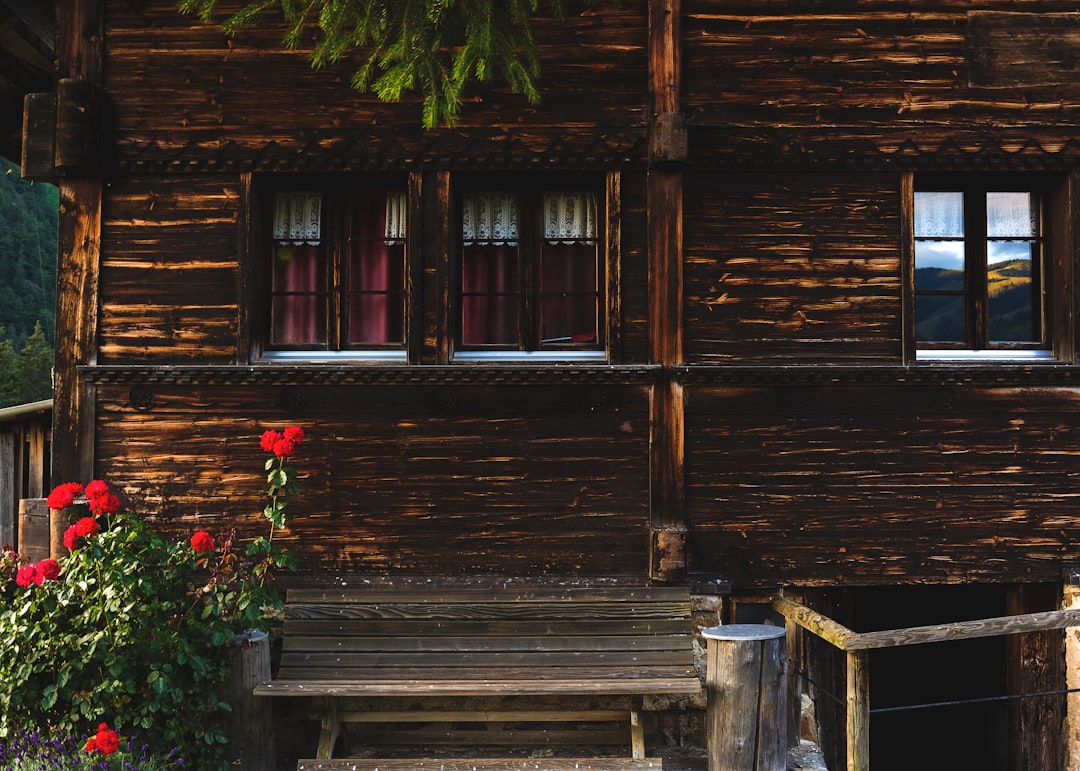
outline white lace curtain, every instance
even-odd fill
[[[406,215],[406,194],[403,190],[387,193],[384,235],[387,245],[394,246],[404,243],[405,237]]]
[[[964,221],[963,194],[958,192],[915,192],[915,236],[921,238],[964,237]]]
[[[596,239],[596,202],[594,194],[578,192],[555,192],[544,195],[544,239],[551,242],[569,244]]]
[[[916,192],[915,197],[915,236],[922,238],[964,237],[964,215],[963,194],[959,192]],[[987,223],[987,237],[992,238],[1030,238],[1037,235],[1037,223],[1030,192],[991,192],[986,194]]]
[[[274,229],[274,239],[280,243],[295,245],[318,245],[321,240],[321,206],[322,198],[320,193],[298,192],[294,193],[278,193],[275,198]]]
[[[1009,192],[1005,193],[987,193],[987,229],[989,238],[1030,238],[1037,235],[1035,213],[1031,204],[1031,194],[1026,192]]]
[[[463,197],[463,241],[466,246],[480,243],[498,245],[515,245],[518,239],[518,208],[516,195],[511,193],[469,193]]]
[[[321,240],[321,194],[309,192],[278,193],[275,199],[274,230],[274,239],[280,243],[295,245],[318,245]],[[406,222],[406,194],[403,190],[387,193],[384,235],[387,244],[392,246],[404,243]]]
[[[512,193],[469,193],[463,197],[463,240],[466,246],[481,243],[496,245],[515,245],[519,237],[517,196]],[[554,192],[543,195],[544,239],[550,242],[571,244],[596,238],[596,199],[594,194],[582,192]]]

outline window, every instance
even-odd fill
[[[601,255],[597,193],[593,189],[565,186],[546,190],[468,189],[461,193],[459,203],[460,243],[456,321],[456,356],[462,359],[522,355],[555,358],[602,357],[605,333],[601,320],[606,294],[606,269]]]
[[[406,192],[402,189],[374,190],[299,188],[275,192],[270,200],[272,237],[266,256],[265,280],[269,282],[265,324],[265,355],[270,358],[294,356],[311,357],[320,351],[332,356],[348,352],[391,356],[404,355],[406,328]]]
[[[962,186],[946,179],[943,184],[919,181],[914,192],[914,254],[915,338],[920,356],[949,356],[964,352],[977,357],[1047,357],[1051,344],[1048,319],[1049,296],[1042,192],[1001,179]]]

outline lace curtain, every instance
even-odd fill
[[[405,240],[406,212],[407,199],[405,191],[395,191],[387,194],[386,201],[386,210],[384,236],[388,246],[395,246],[403,244]]]
[[[959,192],[916,192],[915,197],[915,236],[921,238],[955,238],[964,236],[964,217],[963,194]],[[1017,238],[1031,238],[1037,236],[1037,224],[1030,192],[991,192],[986,194],[987,223],[987,237],[1000,239]]]
[[[298,192],[296,193],[278,193],[275,198],[274,227],[274,240],[280,243],[299,246],[304,244],[317,245],[321,240],[321,207],[322,197],[320,193]]]
[[[571,244],[583,241],[594,240],[596,236],[596,202],[594,194],[578,192],[557,192],[545,194],[543,203],[544,239],[553,243]]]
[[[963,194],[959,192],[915,192],[915,236],[921,238],[964,237],[964,221]]]
[[[1031,201],[1031,194],[1026,192],[1009,192],[1005,193],[987,193],[987,230],[989,238],[1030,238],[1036,235],[1036,222]]]
[[[493,245],[516,245],[518,238],[518,215],[517,196],[511,193],[469,193],[463,197],[463,244],[469,246],[478,243]]]

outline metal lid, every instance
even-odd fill
[[[768,640],[786,636],[786,629],[782,627],[764,624],[729,624],[711,627],[702,630],[702,635],[707,639],[723,640],[727,641]]]

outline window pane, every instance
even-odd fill
[[[598,297],[597,284],[598,270],[596,244],[592,243],[547,243],[543,245],[541,272],[541,344],[589,343],[597,341]]]
[[[463,248],[462,259],[462,342],[467,345],[497,344],[502,345],[516,345],[518,341],[519,294],[518,289],[518,250],[516,245],[474,244]]]
[[[941,291],[960,292],[964,290],[964,243],[960,241],[917,241],[915,245],[915,286],[917,291]]]
[[[991,241],[987,243],[990,262],[988,268],[988,329],[991,342],[1037,342],[1040,337],[1032,295],[1032,243],[1019,241]]]
[[[405,296],[403,194],[373,195],[359,197],[354,204],[348,255],[346,307],[348,315],[347,338],[350,345],[404,343],[404,300]]]
[[[280,243],[276,246],[272,280],[271,325],[271,345],[326,344],[327,286],[327,270],[325,253],[322,245],[296,245]]]
[[[966,339],[965,330],[965,309],[963,296],[937,295],[919,295],[916,299],[916,340],[921,343],[964,343]]]

